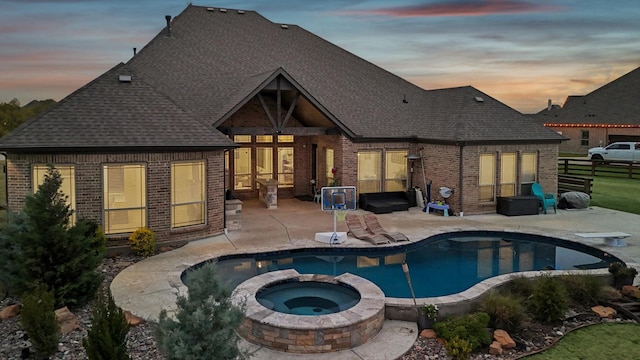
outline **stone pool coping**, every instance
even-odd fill
[[[416,298],[415,303],[419,306],[423,304],[435,304],[439,306],[439,316],[443,317],[470,312],[475,308],[484,294],[491,290],[504,285],[513,278],[522,276],[529,277],[535,277],[547,274],[554,275],[587,274],[595,274],[605,277],[609,276],[608,269],[596,269],[594,270],[554,270],[532,271],[503,274],[486,279],[459,293],[438,297]],[[167,273],[167,280],[176,295],[187,296],[188,290],[181,279],[189,269],[217,258],[232,255],[254,254],[264,252],[271,252],[280,250],[285,251],[308,248],[325,248],[326,244],[315,243],[297,246],[291,244],[275,247],[267,247],[251,249],[235,249],[231,251],[220,251],[214,255],[208,254],[195,256],[188,262],[183,262]],[[413,322],[417,320],[417,311],[412,298],[403,298],[385,297],[387,319]],[[482,231],[503,231],[545,236],[584,245],[584,242],[579,241],[572,237],[546,231],[538,231],[534,229],[517,229],[486,227]],[[610,252],[619,258],[628,263],[629,259],[622,253]],[[436,234],[462,231],[466,229],[449,229]],[[165,309],[170,313],[174,310],[170,303]],[[377,247],[387,247],[395,246],[399,244],[390,244]],[[435,234],[429,234],[424,240]],[[371,246],[358,246],[354,248]],[[414,276],[413,283],[417,280]]]
[[[308,274],[301,274],[292,269],[288,269],[265,273],[251,278],[238,285],[231,295],[236,305],[241,305],[244,301],[244,312],[247,317],[260,322],[276,326],[284,326],[295,329],[315,329],[329,325],[333,327],[352,325],[354,320],[367,319],[376,315],[385,305],[385,295],[375,284],[368,280],[352,274],[346,273],[335,277],[326,275]],[[356,290],[361,297],[359,302],[351,308],[336,313],[313,316],[308,316],[282,313],[266,308],[257,301],[255,294],[263,287],[294,278],[303,281],[314,281],[329,282],[333,279],[340,283],[347,284]]]
[[[505,285],[513,279],[521,277],[533,278],[545,275],[555,276],[572,275],[595,275],[609,279],[610,275],[607,269],[592,269],[590,270],[554,270],[532,271],[512,273],[495,276],[484,280],[476,284],[467,290],[454,294],[445,296],[421,298],[416,298],[415,302],[418,307],[424,304],[435,304],[439,307],[438,317],[446,317],[471,312],[478,306],[483,296],[487,294],[491,291]],[[398,298],[386,297],[386,317],[393,320],[412,321],[417,321],[417,313],[413,298]]]
[[[236,287],[231,296],[234,304],[242,307],[245,315],[240,327],[240,334],[248,341],[276,350],[301,353],[322,353],[346,350],[363,345],[376,336],[383,327],[385,319],[385,295],[373,282],[355,275],[347,273],[337,276],[310,274],[299,274],[296,270],[286,269],[258,275],[248,279]],[[264,287],[292,280],[303,282],[319,282],[344,284],[354,289],[360,295],[360,300],[352,307],[332,314],[312,315],[300,315],[283,313],[267,308],[258,302],[256,295]]]

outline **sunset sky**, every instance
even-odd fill
[[[545,107],[549,98],[556,104],[562,104],[567,96],[585,94],[640,66],[640,2],[633,0],[604,1],[600,0],[444,0],[436,1],[400,0],[388,1],[366,0],[266,0],[244,1],[205,0],[192,3],[198,5],[257,11],[272,22],[298,25],[349,51],[426,89],[471,85],[524,113],[536,112]],[[0,0],[0,102],[7,102],[16,97],[23,105],[34,99],[61,99],[114,66],[131,58],[134,47],[141,49],[165,26],[164,15],[176,16],[188,5],[186,0]]]

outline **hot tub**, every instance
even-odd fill
[[[368,280],[348,273],[335,277],[327,275],[302,275],[290,269],[266,273],[249,279],[242,283],[234,290],[232,297],[235,304],[244,304],[245,317],[242,322],[240,332],[248,341],[277,350],[298,353],[321,353],[349,349],[365,343],[374,337],[382,328],[384,321],[385,297],[383,292],[374,284]]]

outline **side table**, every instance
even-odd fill
[[[426,210],[427,214],[429,213],[429,209],[439,210],[443,210],[443,213],[445,217],[448,217],[449,216],[448,212],[449,208],[449,206],[448,204],[444,204],[440,205],[439,204],[434,202],[429,202],[431,203],[427,203]]]

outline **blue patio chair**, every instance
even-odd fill
[[[531,187],[531,190],[534,196],[538,197],[541,206],[545,214],[547,214],[547,207],[552,206],[554,210],[554,213],[557,213],[557,200],[555,195],[551,193],[544,193],[540,184],[536,182],[534,182]]]

